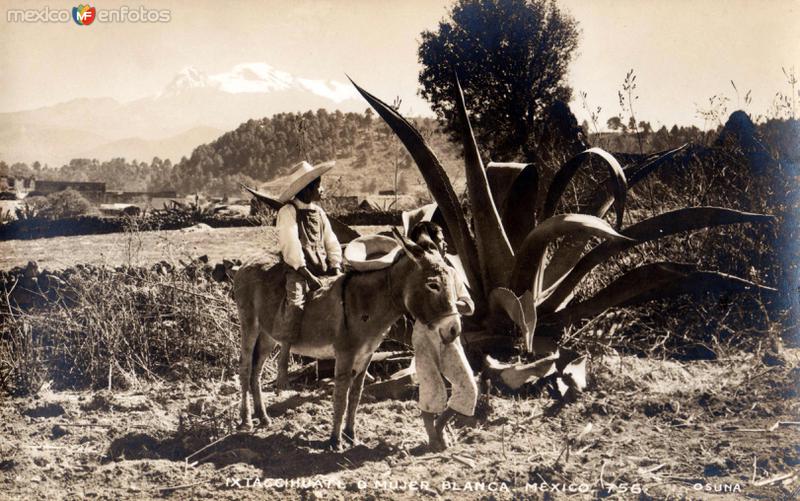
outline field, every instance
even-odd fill
[[[0,269],[9,269],[15,266],[25,266],[29,260],[35,260],[41,268],[60,270],[78,263],[114,266],[124,265],[147,266],[162,260],[173,263],[180,259],[186,262],[203,255],[207,256],[212,263],[226,259],[247,259],[274,252],[277,239],[274,227],[244,227],[240,228],[194,229],[106,234],[72,237],[61,237],[42,239],[0,241]],[[363,234],[381,231],[379,227],[358,227],[358,231]]]
[[[255,228],[249,227],[193,231],[179,230],[50,238],[24,241],[14,240],[0,242],[0,269],[7,269],[17,266],[24,266],[29,260],[36,260],[40,268],[63,269],[78,263],[115,266],[122,265],[148,265],[164,259],[171,261],[178,259],[188,260],[206,254],[212,262],[236,256],[242,259],[257,256],[276,243],[274,228]]]
[[[407,499],[416,496],[451,499],[562,497],[628,499],[770,499],[789,498],[799,484],[800,446],[799,416],[800,350],[783,350],[784,365],[765,365],[762,352],[733,352],[715,361],[679,362],[605,353],[590,358],[588,387],[575,403],[563,404],[546,392],[483,396],[478,417],[457,422],[449,431],[454,446],[442,454],[425,450],[425,436],[414,395],[383,401],[366,394],[358,422],[362,444],[339,454],[324,449],[331,418],[332,381],[303,380],[279,396],[271,392],[272,369],[264,372],[271,426],[251,433],[235,433],[240,389],[233,364],[214,379],[157,378],[125,389],[56,390],[46,383],[36,395],[3,399],[0,408],[4,440],[0,446],[0,490],[10,499],[131,499],[135,498],[290,499]],[[211,263],[226,258],[248,258],[276,247],[273,228],[239,228],[192,232],[178,231],[4,242],[0,246],[4,270],[35,258],[41,266],[56,269],[79,263],[149,265],[161,260],[208,255]]]

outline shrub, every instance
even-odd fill
[[[56,388],[130,386],[141,380],[153,380],[157,378],[197,378],[230,374],[235,366],[238,350],[238,325],[228,286],[208,280],[205,274],[158,265],[152,269],[122,267],[115,269],[79,265],[62,273],[37,306],[24,310],[0,311],[0,390],[15,394],[34,393],[43,381],[51,380]]]
[[[72,217],[88,214],[92,211],[92,204],[87,200],[78,192],[72,189],[68,189],[48,195],[44,204],[40,207],[39,212],[41,216],[53,219]]]

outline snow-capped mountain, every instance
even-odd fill
[[[187,67],[181,70],[159,95],[159,98],[172,97],[188,91],[205,88],[210,88],[231,94],[249,93],[254,94],[278,93],[292,90],[307,91],[317,96],[329,99],[337,104],[350,99],[357,100],[358,95],[353,86],[348,83],[311,79],[293,76],[287,72],[278,70],[265,63],[243,63],[235,66],[228,72],[210,75],[193,67]]]
[[[248,119],[266,117],[279,113],[324,109],[361,112],[367,107],[349,83],[295,76],[264,63],[241,63],[225,72],[210,74],[191,66],[179,71],[159,93],[124,104],[109,98],[81,98],[40,109],[0,114],[0,160],[10,163],[20,161],[31,162],[35,160],[52,165],[59,165],[84,152],[111,154],[115,142],[124,141],[126,145],[142,145],[138,158],[147,160],[170,138],[170,151],[164,151],[163,156],[177,162],[180,158],[170,158],[178,151],[189,153],[197,144],[178,145],[172,140],[177,137],[191,139],[196,135],[183,133],[190,130],[205,129],[231,130]],[[138,148],[128,148],[117,156],[137,155]]]

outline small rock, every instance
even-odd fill
[[[226,383],[221,386],[219,390],[219,394],[225,396],[237,393],[238,389],[236,385],[232,383]]]
[[[64,408],[58,403],[50,403],[27,409],[23,413],[25,416],[33,418],[42,417],[54,417],[62,415],[65,413]]]
[[[51,436],[53,439],[57,439],[65,435],[70,433],[68,430],[57,424],[53,427],[51,432]]]

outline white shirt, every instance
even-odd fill
[[[284,261],[295,270],[307,265],[305,259],[299,237],[296,215],[296,210],[293,204],[302,209],[315,209],[321,214],[323,241],[327,257],[327,261],[330,267],[340,267],[342,259],[341,247],[336,236],[333,232],[328,218],[324,210],[314,203],[307,204],[294,197],[290,203],[286,203],[278,212],[276,222],[280,251]]]

